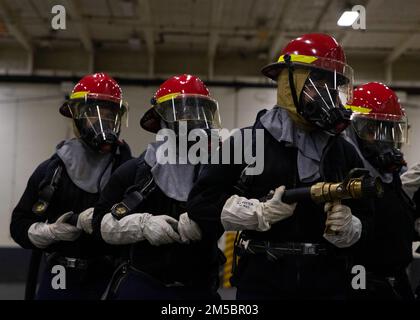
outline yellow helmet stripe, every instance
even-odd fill
[[[165,95],[161,97],[156,100],[158,104],[161,103],[162,103],[171,99],[174,98],[180,94],[180,92],[176,92],[178,93],[172,93]]]
[[[81,91],[73,93],[70,95],[70,99],[76,99],[83,98],[91,92],[88,91]]]
[[[293,62],[300,62],[310,64],[317,60],[318,58],[314,56],[298,55],[294,54],[290,54],[292,63]],[[278,60],[278,62],[285,62],[284,59],[284,55],[281,55]]]
[[[369,113],[373,110],[372,109],[364,107],[349,105],[345,105],[345,108],[348,109],[352,110],[353,112],[364,113]]]

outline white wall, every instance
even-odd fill
[[[405,108],[407,115],[410,127],[409,134],[409,143],[402,149],[404,153],[406,161],[407,161],[409,166],[413,165],[418,162],[420,162],[420,96],[409,96],[407,100],[407,104],[405,104]]]
[[[20,197],[25,187],[29,177],[39,163],[46,159],[52,154],[57,143],[71,136],[71,127],[69,121],[61,116],[58,112],[58,108],[63,101],[64,95],[59,85],[35,84],[0,84],[0,130],[1,162],[0,171],[0,246],[10,246],[14,244],[9,235],[10,214]],[[255,119],[257,111],[263,108],[269,108],[274,105],[276,97],[275,89],[238,89],[223,87],[210,88],[213,95],[219,102],[223,128],[231,129],[251,125]],[[138,156],[155,136],[141,129],[139,125],[139,119],[149,106],[149,101],[156,87],[123,86],[124,97],[130,105],[129,128],[123,128],[122,136],[130,145],[134,154]],[[420,96],[408,97],[409,106],[407,110],[411,126],[410,138],[412,143],[405,147],[404,151],[409,164],[420,161],[420,149],[415,137],[420,137]],[[39,97],[47,97],[41,101]]]

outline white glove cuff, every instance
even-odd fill
[[[57,240],[55,236],[51,230],[49,225],[46,223],[42,222],[38,222],[33,224],[32,224],[28,230],[28,237],[32,244],[36,246],[37,248],[44,249],[53,243]]]
[[[223,226],[226,231],[249,230],[265,231],[270,229],[270,225],[263,215],[263,204],[256,199],[248,199],[244,197],[240,197],[237,195],[232,195],[226,202],[222,210],[221,217],[221,221]]]
[[[147,213],[138,213],[129,215],[125,217],[120,220],[114,218],[111,213],[107,213],[103,218],[101,224],[101,234],[104,241],[110,244],[114,244],[119,245],[136,243],[145,239],[143,232],[144,226],[146,222],[152,215]]]
[[[84,230],[86,233],[91,234],[93,233],[92,220],[93,218],[94,208],[89,208],[79,214],[77,222],[77,228]]]
[[[401,175],[401,180],[403,188],[407,195],[412,199],[413,199],[415,193],[419,190],[420,184],[420,163],[417,163],[412,167],[408,169],[405,173]]]
[[[360,220],[356,216],[352,215],[352,219],[350,223],[346,226],[345,230],[341,231],[338,235],[334,235],[324,234],[324,238],[331,243],[340,248],[346,248],[351,246],[357,242],[360,239],[362,231],[362,224]]]

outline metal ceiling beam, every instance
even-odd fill
[[[354,30],[349,27],[347,27],[348,29],[342,32],[340,37],[339,35],[338,40],[338,42],[343,46],[347,46],[348,42],[356,32],[360,32],[360,30]],[[365,4],[364,6],[366,11],[366,15],[370,15],[371,12],[376,12],[376,11],[378,7],[383,5],[383,0],[368,0]]]
[[[32,42],[30,38],[26,33],[19,19],[11,9],[8,4],[6,0],[0,0],[0,14],[4,22],[9,33],[29,52],[32,53],[34,49]]]
[[[149,68],[148,73],[150,77],[154,76],[155,54],[154,29],[153,24],[153,20],[151,8],[149,0],[138,0],[138,15],[147,27],[141,27],[143,31],[148,53],[149,61]]]
[[[283,44],[286,39],[286,31],[280,31],[278,35],[274,39],[269,51],[269,62],[273,62],[273,59],[277,58],[278,53],[283,45]],[[276,12],[277,20],[278,18],[278,23],[274,27],[272,33],[276,32],[276,29],[281,28],[279,29],[284,30],[284,17],[288,15],[290,10],[290,1],[286,0],[281,7],[279,5],[280,10]],[[326,0],[322,8],[311,29],[312,32],[318,30],[326,13],[329,9],[333,2],[333,0]]]
[[[285,40],[284,23],[285,17],[289,15],[292,2],[288,0],[284,0],[283,5],[282,4],[281,9],[278,13],[277,23],[275,24],[274,28],[271,33],[273,34],[277,33],[274,38],[268,52],[268,61],[271,62],[276,58]]]
[[[393,66],[390,62],[390,64],[387,64],[385,68],[385,83],[390,84],[392,84],[391,83],[393,79]]]
[[[176,33],[195,34],[202,35],[206,37],[208,36],[209,30],[207,26],[197,26],[192,29],[188,26],[166,26],[164,25],[154,26],[150,24],[139,23],[138,18],[120,18],[116,17],[111,19],[103,17],[89,17],[89,23],[94,27],[100,28],[101,25],[108,25],[111,23],[124,27],[131,27],[136,26],[142,29],[151,28],[152,26],[155,32],[170,33]],[[260,31],[254,27],[240,27],[236,28],[219,26],[214,29],[221,35],[234,36],[257,36]],[[369,34],[375,34],[384,35],[382,34],[402,35],[409,32],[413,32],[412,28],[407,28],[403,30],[398,30],[390,28],[379,28],[369,27]],[[275,28],[272,35],[274,35],[280,32],[284,31],[286,35],[295,34],[300,34],[306,32],[313,32],[314,30],[309,29],[305,30],[301,28],[295,28],[285,25],[283,29]],[[28,18],[24,20],[26,25],[42,25],[46,22],[41,21],[37,18]],[[332,33],[337,32],[337,27],[331,27],[329,28],[325,27],[321,31],[328,33]],[[352,33],[357,34],[357,31]]]
[[[211,80],[214,76],[214,62],[216,54],[217,48],[220,38],[218,31],[216,29],[220,24],[223,16],[224,2],[223,0],[215,0],[211,2],[212,5],[210,19],[210,30],[208,46],[208,78]]]
[[[316,19],[313,26],[312,27],[313,32],[315,32],[319,31],[319,29],[325,16],[334,2],[333,0],[326,0],[320,11],[320,13]]]
[[[81,10],[81,6],[79,0],[66,0],[64,5],[67,11],[76,23],[76,27],[81,41],[86,51],[90,53],[94,53],[94,45],[91,37],[86,23],[82,15]]]
[[[27,70],[28,74],[32,74],[34,69],[34,54],[35,48],[30,37],[26,33],[23,27],[21,22],[9,6],[6,0],[0,0],[0,14],[9,33],[24,47],[27,52]]]
[[[83,17],[79,0],[64,0],[64,5],[66,10],[74,21],[79,35],[80,40],[88,54],[88,72],[93,73],[95,69],[95,51],[94,44],[88,29],[86,22]]]
[[[404,37],[404,38],[394,49],[387,57],[385,60],[385,63],[390,64],[391,64],[395,61],[415,43],[418,42],[420,36],[420,32],[416,32],[416,33],[409,34]]]

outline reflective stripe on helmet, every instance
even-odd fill
[[[298,55],[294,54],[290,54],[291,60],[293,62],[298,62],[310,64],[317,60],[318,58],[314,56]],[[278,60],[277,62],[285,62],[284,57],[286,55],[281,55]]]
[[[156,100],[157,104],[159,104],[169,100],[173,98],[174,98],[180,94],[180,92],[175,92],[177,93],[172,93],[165,95],[161,97]]]
[[[357,106],[351,105],[345,105],[345,108],[348,109],[349,109],[354,112],[362,113],[367,114],[365,113],[369,113],[373,110],[372,109],[364,107]]]
[[[78,91],[80,92],[75,92],[70,95],[70,99],[76,99],[83,98],[91,92],[88,91]]]

